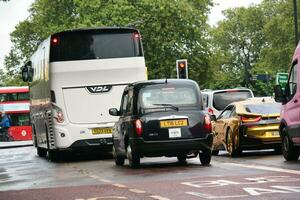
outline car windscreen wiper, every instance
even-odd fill
[[[171,104],[154,104],[152,105],[158,106],[162,106],[170,108],[176,110],[177,111],[180,109],[178,107]]]

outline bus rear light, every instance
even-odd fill
[[[211,133],[212,129],[212,126],[210,118],[208,115],[205,115],[204,120],[204,129],[206,133]]]
[[[52,45],[58,45],[59,41],[58,37],[53,37],[51,41]]]
[[[54,117],[58,123],[63,123],[64,121],[64,116],[62,111],[57,111],[56,113],[56,117],[55,115]]]
[[[143,132],[142,128],[142,124],[141,120],[137,119],[136,121],[135,119],[134,125],[135,123],[135,128],[137,136],[140,137],[142,136],[142,130]]]
[[[52,103],[53,108],[52,113],[53,113],[53,117],[56,121],[58,123],[63,123],[65,122],[64,115],[62,109],[57,106],[53,104]]]
[[[133,32],[133,36],[135,39],[139,39],[140,38],[140,34],[136,32],[134,34]]]

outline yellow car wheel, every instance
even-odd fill
[[[236,157],[240,155],[241,153],[241,151],[239,147],[238,146],[238,142],[237,144],[238,138],[238,136],[236,135],[233,136],[233,133],[231,129],[230,128],[227,132],[227,145],[226,143],[227,147],[227,150],[230,156],[232,157]]]

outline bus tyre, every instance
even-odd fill
[[[211,160],[212,151],[208,149],[204,149],[206,150],[202,150],[202,153],[199,153],[199,157],[201,164],[206,166],[210,164]]]
[[[47,153],[47,150],[43,148],[39,147],[37,147],[37,155],[40,157],[46,157]]]
[[[129,160],[129,166],[132,168],[138,168],[140,164],[140,156],[136,153],[131,151],[133,150],[131,149],[130,145],[128,145],[126,150],[127,150],[126,152],[128,160]]]
[[[114,145],[113,148],[112,152],[115,162],[116,165],[119,166],[123,166],[125,161],[125,160],[124,156],[118,156],[116,152]]]
[[[288,161],[294,161],[298,160],[299,156],[299,152],[297,150],[294,146],[292,142],[286,134],[285,133],[283,138],[282,145],[282,151],[284,158]],[[285,130],[286,129],[282,130],[285,131]]]
[[[59,153],[57,151],[53,150],[48,150],[48,159],[53,162],[55,162],[59,160]]]

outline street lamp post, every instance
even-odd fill
[[[297,4],[297,0],[292,1],[294,2],[294,19],[295,35],[295,41],[297,47],[299,41],[298,30],[298,19]]]

